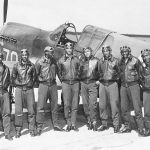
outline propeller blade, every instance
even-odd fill
[[[8,0],[4,0],[4,4],[3,7],[4,5],[3,10],[3,25],[6,21],[7,15],[8,4]]]

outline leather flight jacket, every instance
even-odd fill
[[[22,63],[21,59],[19,62],[14,65],[12,72],[11,78],[12,82],[12,86],[15,87],[22,88],[20,89],[26,90],[31,89],[33,88],[36,77],[36,72],[34,64],[29,61],[26,63]]]
[[[140,67],[141,69],[141,63],[138,58],[134,57],[135,56],[130,55],[127,60],[126,63],[123,57],[122,59],[121,59],[119,63],[120,69],[120,75],[121,81],[121,85],[126,87],[131,86],[136,84],[140,84],[142,75],[141,72],[142,74]]]
[[[79,76],[80,62],[77,56],[74,55],[68,56],[66,54],[60,58],[58,63],[59,69],[59,75],[62,83],[63,82],[70,84],[73,84],[79,82],[79,78],[80,80]]]
[[[80,69],[80,73],[81,81],[87,84],[90,83],[94,82],[99,78],[98,73],[98,62],[99,60],[93,56],[91,56],[88,60],[85,56],[85,58],[82,58]]]
[[[141,85],[143,90],[150,90],[150,63],[149,65],[145,66],[147,65],[143,65],[142,68],[142,80]]]
[[[5,92],[3,91],[8,91],[8,88],[10,84],[10,71],[8,67],[7,67],[3,62],[1,66],[0,64],[0,93]]]
[[[49,58],[49,59],[44,56],[38,60],[37,61],[35,65],[37,76],[37,82],[40,83],[50,86],[54,84],[56,84],[56,75],[58,75],[58,67],[56,61],[53,57]]]
[[[120,75],[119,64],[119,60],[111,55],[109,58],[105,59],[104,57],[100,59],[99,63],[98,64],[99,81],[103,84],[106,85],[107,83],[107,85],[111,84],[115,82],[118,82]]]

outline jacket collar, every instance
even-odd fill
[[[42,59],[43,63],[51,63],[51,58],[48,58],[44,56],[43,57]]]
[[[88,61],[94,59],[94,56],[92,54],[89,58],[85,57],[85,61]]]
[[[125,60],[122,56],[121,61],[121,63],[126,63],[127,65],[128,62],[132,60],[133,56],[133,55],[130,54],[127,60],[127,62],[125,62]]]
[[[27,65],[31,65],[31,61],[28,60],[25,64],[21,59],[20,62],[19,60],[20,65],[24,66]]]
[[[66,54],[64,56],[64,60],[66,60],[70,58],[71,59],[72,59],[76,56],[74,54],[70,55],[70,56]]]

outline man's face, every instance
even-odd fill
[[[66,46],[66,54],[68,55],[72,55],[73,51],[73,48],[68,46],[67,48]]]
[[[150,62],[150,55],[146,54],[148,55],[144,55],[143,57],[143,61],[147,64],[149,64]]]
[[[128,58],[129,54],[129,51],[128,50],[124,50],[123,52],[122,50],[122,55],[124,58]]]
[[[53,57],[54,51],[45,51],[45,56],[46,58],[50,58]]]
[[[84,52],[85,57],[89,58],[92,54],[91,50],[87,49],[85,49]]]
[[[29,54],[27,53],[22,53],[21,56],[23,62],[27,62],[29,58]]]
[[[103,56],[107,58],[110,56],[110,52],[107,48],[103,50]]]

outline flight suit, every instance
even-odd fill
[[[118,59],[110,55],[110,56],[107,60],[105,57],[101,58],[98,64],[98,72],[100,77],[99,79],[100,83],[99,90],[99,108],[100,116],[102,123],[102,125],[106,126],[110,126],[108,125],[109,119],[109,112],[108,110],[109,108],[112,115],[113,124],[114,128],[119,128],[120,124],[119,104],[119,91],[118,87],[119,73]],[[108,107],[109,105],[110,107],[110,108]]]
[[[29,61],[25,63],[22,63],[21,59],[19,62],[15,64],[13,68],[11,77],[13,86],[16,87],[15,94],[15,124],[17,132],[20,132],[23,125],[23,107],[25,102],[27,104],[28,116],[29,129],[30,131],[34,131],[35,127],[35,101],[34,90],[33,88],[36,77],[36,72],[34,64],[33,64]]]
[[[6,65],[2,63],[0,66],[0,113],[1,117],[0,118],[3,120],[1,120],[3,125],[4,131],[5,136],[10,134],[11,120],[11,103],[9,97],[8,88],[10,84],[10,73],[9,69]]]
[[[88,57],[90,58],[82,58],[80,70],[81,84],[81,93],[83,105],[84,111],[89,125],[90,124],[94,122],[95,124],[97,120],[97,87],[96,82],[98,79],[98,59],[93,56]]]
[[[144,117],[145,127],[150,130],[150,64],[146,64],[148,65],[143,65],[142,70],[142,81],[141,83],[143,91],[143,101],[144,113]]]
[[[76,124],[77,113],[79,100],[79,72],[80,64],[79,60],[75,55],[71,55],[70,57],[66,54],[61,58],[60,59],[58,64],[59,68],[59,73],[62,83],[62,89],[64,104],[64,112],[68,127],[77,125]]]
[[[58,67],[55,59],[53,58],[51,58],[49,59],[44,56],[38,60],[35,65],[36,66],[37,78],[39,85],[38,94],[37,111],[36,119],[37,125],[39,129],[40,130],[41,130],[44,122],[45,106],[46,103],[48,99],[49,99],[51,107],[52,122],[54,127],[57,126],[58,126],[58,116],[57,112],[58,104],[58,94],[56,80],[56,74],[58,74]]]
[[[127,128],[131,129],[130,118],[130,104],[132,101],[134,109],[136,121],[137,123],[138,129],[142,131],[144,128],[144,122],[142,116],[142,112],[141,105],[142,107],[141,100],[141,93],[139,84],[141,81],[141,70],[140,72],[141,65],[140,61],[135,57],[131,55],[130,55],[126,63],[123,57],[122,59],[121,59],[119,64],[120,68],[121,87],[120,91],[121,101],[121,108],[122,116],[124,123],[126,127]]]

